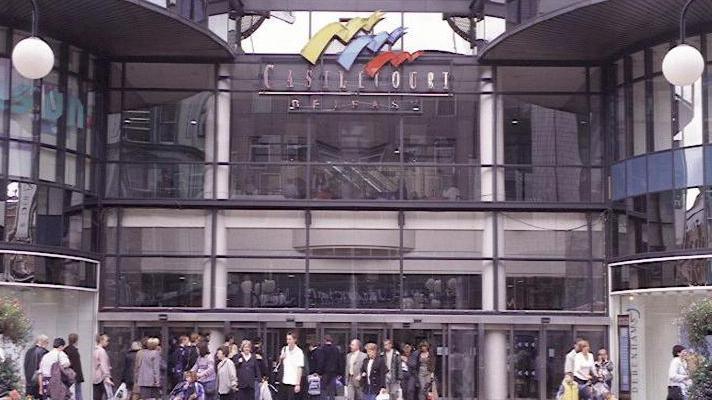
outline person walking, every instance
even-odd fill
[[[184,377],[184,373],[192,367],[190,364],[191,353],[193,349],[191,346],[190,339],[184,335],[179,337],[178,342],[176,347],[171,355],[171,368],[170,375],[172,387],[183,381]]]
[[[239,347],[240,351],[236,357],[236,364],[238,385],[237,400],[254,400],[261,380],[261,368],[262,360],[261,356],[252,353],[252,343],[248,340],[243,340]]]
[[[417,355],[413,353],[413,347],[409,344],[405,344],[402,349],[401,358],[401,388],[404,400],[416,400],[417,396],[417,382],[418,360]]]
[[[280,400],[294,400],[296,396],[300,393],[302,389],[301,385],[305,364],[305,357],[303,352],[297,345],[297,339],[295,333],[291,332],[286,335],[287,345],[280,351],[280,361],[283,372],[281,377],[280,396]]]
[[[579,398],[582,400],[592,400],[593,394],[592,385],[596,377],[595,370],[595,361],[593,355],[590,351],[590,344],[586,341],[582,341],[579,354],[578,352],[574,359],[574,365],[573,378],[579,387]]]
[[[134,384],[139,386],[139,396],[141,400],[161,399],[161,355],[159,350],[160,340],[157,338],[149,338],[146,342],[146,349],[141,350],[141,356],[137,357],[135,362],[136,378]]]
[[[81,385],[84,381],[82,366],[79,352],[77,348],[78,336],[75,332],[68,335],[68,345],[65,347],[64,351],[70,362],[70,368],[76,373],[75,382],[72,388],[75,400],[83,400],[83,397]]]
[[[364,385],[363,392],[364,400],[375,400],[376,398],[381,392],[386,393],[386,376],[387,370],[384,359],[378,355],[378,346],[374,343],[368,343],[366,346],[367,357],[362,364],[361,373]]]
[[[217,387],[218,396],[220,400],[233,400],[235,392],[238,386],[237,376],[235,364],[233,362],[228,356],[230,351],[228,346],[222,346],[216,351],[216,355],[218,362],[216,367]]]
[[[199,341],[196,346],[199,356],[195,364],[191,370],[197,373],[198,382],[203,386],[206,400],[215,400],[217,395],[217,387],[215,365],[215,361],[208,348],[208,344],[204,341]]]
[[[672,349],[672,355],[673,357],[669,365],[668,376],[667,400],[684,400],[688,385],[691,385],[691,379],[686,366],[681,356],[685,349],[683,345],[675,345]]]
[[[595,364],[595,370],[596,376],[598,376],[600,381],[604,383],[608,389],[608,390],[612,390],[612,385],[614,366],[613,362],[609,358],[608,353],[606,349],[600,349],[597,353],[597,358]]]
[[[397,400],[399,395],[399,391],[402,391],[401,384],[402,375],[401,364],[401,355],[394,347],[392,339],[385,339],[383,345],[385,350],[380,354],[384,359],[387,371],[386,376],[386,388],[391,400]]]
[[[106,348],[109,346],[110,340],[109,336],[105,334],[98,334],[96,338],[96,345],[93,354],[93,363],[94,367],[93,372],[93,400],[102,400],[105,396],[109,399],[114,393],[107,393],[107,388],[112,390],[114,384],[111,378],[111,363]]]
[[[338,346],[334,345],[332,336],[328,334],[324,336],[324,343],[320,350],[321,354],[320,361],[317,372],[321,379],[321,396],[323,400],[334,400],[336,395],[336,383],[337,377],[343,369],[341,362],[342,358],[341,351]]]
[[[419,352],[417,356],[419,400],[427,400],[429,394],[432,390],[435,383],[435,359],[430,350],[430,344],[426,341],[422,341],[419,345]]]
[[[26,385],[25,388],[26,394],[35,398],[39,398],[39,391],[38,376],[40,363],[44,355],[48,352],[47,348],[49,344],[49,338],[45,335],[38,335],[33,346],[26,351],[24,358],[24,363],[23,367]]]
[[[564,372],[566,379],[573,380],[574,365],[575,355],[581,351],[581,347],[584,341],[585,340],[581,338],[577,338],[572,349],[567,354],[565,359]]]
[[[142,348],[141,342],[135,341],[131,343],[129,351],[124,356],[124,361],[122,373],[122,381],[126,386],[128,393],[130,393],[132,399],[137,399],[139,396],[139,387],[134,387],[135,379],[135,363],[137,354]]]
[[[40,398],[55,400],[64,400],[69,397],[70,392],[69,385],[64,384],[59,376],[62,387],[57,391],[51,391],[49,385],[52,378],[53,367],[57,362],[62,369],[70,367],[70,361],[64,350],[66,343],[63,338],[56,338],[53,342],[53,348],[43,356],[40,362],[38,379],[39,389],[39,394]]]
[[[344,379],[346,387],[346,400],[362,400],[362,383],[361,368],[367,356],[361,349],[361,341],[358,339],[353,339],[350,343],[350,352],[346,355],[345,366]]]

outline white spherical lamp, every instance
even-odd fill
[[[54,54],[51,48],[46,42],[39,38],[34,36],[22,40],[14,47],[12,54],[12,63],[16,70],[24,77],[30,79],[40,79],[48,75],[51,71],[54,65]]]
[[[705,63],[701,53],[695,47],[685,44],[681,44],[668,51],[662,62],[662,70],[665,77],[671,84],[678,86],[686,86],[691,85],[701,77],[703,72]]]

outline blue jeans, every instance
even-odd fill
[[[74,386],[75,396],[75,400],[83,400],[82,391],[82,384],[80,383],[75,383]]]

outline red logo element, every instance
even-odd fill
[[[388,51],[378,55],[365,65],[364,70],[368,76],[373,78],[385,65],[389,63],[394,67],[398,67],[404,63],[413,61],[425,53],[422,51],[418,51],[413,53],[405,52],[398,52]]]

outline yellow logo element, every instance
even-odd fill
[[[316,33],[304,47],[301,51],[301,55],[312,64],[316,64],[319,58],[332,40],[335,37],[346,45],[359,31],[370,32],[376,24],[384,18],[385,14],[380,11],[376,11],[367,18],[357,17],[351,19],[344,24],[339,22],[330,23]]]

